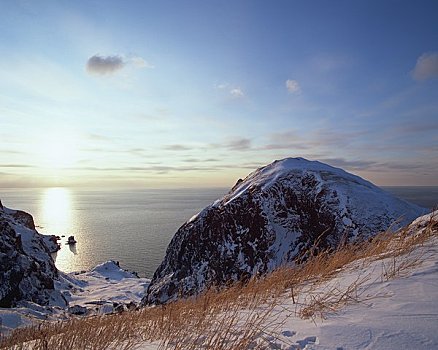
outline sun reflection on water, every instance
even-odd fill
[[[41,202],[42,215],[44,228],[44,233],[57,235],[61,237],[60,243],[62,249],[53,255],[58,269],[62,271],[69,272],[73,270],[77,270],[81,262],[76,246],[70,246],[66,245],[67,239],[69,235],[75,235],[78,241],[83,241],[78,236],[77,228],[74,225],[73,194],[68,188],[49,188],[42,193]]]
[[[42,200],[43,218],[45,225],[45,230],[49,233],[61,236],[68,233],[71,228],[71,194],[69,190],[65,188],[49,188],[44,192]]]

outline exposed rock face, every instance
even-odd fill
[[[243,180],[239,180],[227,195],[212,204],[184,224],[176,233],[168,247],[165,258],[155,273],[146,295],[143,299],[143,304],[164,303],[181,296],[193,295],[212,285],[223,286],[230,282],[245,279],[257,273],[266,273],[283,264],[291,262],[304,252],[315,246],[319,248],[335,247],[343,242],[359,239],[365,239],[388,228],[399,220],[399,226],[407,223],[427,211],[422,208],[398,199],[359,177],[319,162],[288,158],[256,170]]]
[[[58,274],[49,250],[42,236],[36,231],[33,219],[30,214],[20,211],[12,210],[5,207],[0,203],[0,307],[10,307],[14,306],[16,302],[23,300],[30,301],[43,305],[47,304],[50,298],[50,294],[54,288],[54,280]]]

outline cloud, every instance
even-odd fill
[[[0,164],[0,167],[3,168],[34,168],[34,166],[25,164]]]
[[[171,172],[179,172],[202,171],[216,171],[220,170],[224,168],[224,166],[178,166],[156,165],[152,165],[148,166],[138,166],[116,167],[82,167],[80,170],[94,171],[101,172],[107,171],[112,172],[133,172],[155,172],[159,174],[163,174]]]
[[[194,163],[214,162],[217,162],[221,160],[214,158],[203,159],[193,158],[186,158],[188,159],[184,159],[183,162]]]
[[[86,66],[87,70],[90,74],[103,75],[108,75],[113,74],[118,71],[122,69],[126,64],[121,56],[117,55],[110,56],[106,56],[94,55],[88,59]]]
[[[288,79],[287,81],[286,79],[285,85],[289,93],[293,94],[297,94],[301,92],[301,88],[297,80]]]
[[[98,75],[111,75],[121,70],[129,64],[137,68],[154,68],[154,66],[149,63],[141,57],[137,56],[133,56],[126,58],[120,55],[114,55],[104,56],[97,54],[89,58],[86,65],[87,72],[91,74]]]
[[[182,151],[194,149],[191,147],[186,145],[178,144],[171,144],[173,145],[168,145],[163,147],[163,149],[167,150],[176,151]]]
[[[425,53],[418,58],[416,64],[412,72],[412,76],[416,81],[421,81],[438,77],[438,52],[433,52],[429,53]]]
[[[347,160],[343,158],[323,158],[319,160],[323,162],[324,162],[336,167],[344,168],[352,170],[367,170],[371,167],[377,165],[378,163],[373,161],[359,160]]]
[[[238,87],[239,88],[234,88],[230,90],[230,93],[233,98],[241,98],[245,96],[245,95],[242,89]]]
[[[227,148],[231,150],[247,150],[251,148],[251,140],[246,138],[241,138],[230,141],[226,146]]]
[[[131,57],[129,61],[136,67],[139,68],[148,68],[152,69],[156,67],[155,66],[149,63],[142,58],[138,56]]]
[[[302,138],[298,134],[295,130],[287,130],[289,131],[279,132],[273,133],[269,135],[269,139],[270,143],[261,148],[265,150],[298,149],[302,150],[310,148]]]
[[[87,137],[88,139],[94,141],[111,141],[112,139],[110,137],[98,134],[91,133],[87,135]]]
[[[242,88],[237,86],[233,86],[228,83],[220,83],[222,84],[217,84],[216,83],[215,88],[221,90],[225,90],[232,96],[230,97],[237,99],[242,98],[246,95],[245,94]]]
[[[227,83],[223,83],[215,85],[216,88],[219,89],[225,89],[230,85]]]
[[[427,122],[417,122],[407,123],[400,125],[396,128],[397,130],[406,134],[410,134],[421,133],[431,132],[435,133],[438,129],[438,120],[437,122],[431,121]]]

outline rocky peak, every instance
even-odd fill
[[[245,279],[257,273],[266,273],[283,264],[289,264],[312,247],[321,248],[335,247],[343,242],[367,238],[394,225],[397,221],[400,225],[411,221],[423,213],[424,209],[396,198],[366,180],[342,170],[317,161],[309,161],[303,158],[288,158],[276,161],[251,173],[243,180],[239,180],[227,195],[211,204],[180,227],[169,244],[165,258],[155,273],[143,303],[163,303],[176,299],[179,295],[186,296],[198,293],[212,285],[222,286],[234,281]]]

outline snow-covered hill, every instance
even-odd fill
[[[229,327],[226,334],[209,334],[209,329],[205,330],[205,335],[195,333],[186,340],[189,345],[193,339],[200,339],[195,349],[208,349],[208,342],[215,336],[223,338],[230,343],[222,348],[236,349],[329,350],[393,350],[406,349],[427,350],[438,349],[438,333],[436,327],[438,323],[438,212],[418,218],[410,225],[407,232],[412,237],[421,236],[427,229],[435,231],[430,238],[399,256],[390,250],[381,256],[373,256],[364,260],[356,260],[340,269],[332,278],[325,280],[312,279],[304,283],[294,299],[290,297],[290,291],[285,291],[283,295],[259,305],[253,310],[243,309],[233,314],[234,321],[217,317]],[[249,323],[248,327],[257,326],[250,343],[244,347],[236,347],[239,337],[245,337],[245,322]],[[134,350],[153,350],[173,347],[172,343],[167,347],[158,342],[148,342],[140,340]],[[313,304],[316,313],[314,318],[303,318],[299,311]],[[398,271],[389,277],[387,273],[393,266]],[[178,343],[179,348],[185,348],[184,343]],[[258,317],[264,322],[258,323]],[[215,323],[211,322],[215,327],[220,328]],[[230,334],[236,336],[226,338]]]
[[[224,285],[232,281],[246,279],[251,275],[268,272],[283,264],[290,262],[313,247],[318,249],[337,246],[345,242],[357,239],[365,239],[392,226],[396,228],[425,213],[425,209],[398,199],[362,178],[322,163],[301,158],[289,158],[274,162],[253,172],[243,180],[239,180],[229,193],[209,206],[185,223],[176,233],[168,247],[165,258],[155,273],[147,294],[143,300],[144,304],[163,303],[178,297],[195,294],[212,285]]]

